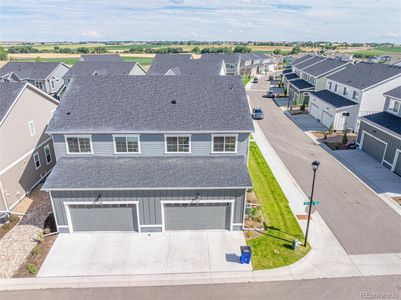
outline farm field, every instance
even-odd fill
[[[401,46],[396,46],[392,47],[378,47],[371,49],[362,50],[353,52],[353,54],[367,55],[374,56],[388,55],[395,56],[401,56]]]

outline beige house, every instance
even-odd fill
[[[53,98],[29,83],[23,82],[0,82],[0,211],[9,211],[13,209],[18,202],[38,184],[52,169],[55,164],[55,157],[52,140],[50,136],[44,133],[51,118],[59,102]]]

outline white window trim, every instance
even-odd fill
[[[165,134],[164,137],[165,150],[165,154],[191,154],[192,152],[192,135],[190,134]],[[189,137],[189,151],[187,152],[168,152],[167,149],[167,137]]]
[[[40,156],[38,152],[39,151],[37,151],[33,153],[33,158],[35,169],[38,170],[41,166]],[[39,165],[37,168],[36,163],[35,156],[39,157],[38,158]]]
[[[34,83],[35,87],[41,90],[43,90],[44,85],[43,81],[35,81]],[[41,87],[38,86],[39,82],[41,86]]]
[[[140,139],[140,135],[138,134],[120,134],[118,135],[113,135],[113,142],[114,154],[119,155],[136,155],[141,154],[141,148]],[[138,140],[138,152],[117,152],[115,138],[118,137],[126,137],[124,138],[131,137],[136,137]]]
[[[36,135],[36,131],[34,123],[34,121],[32,120],[28,122],[28,127],[30,135],[30,136],[34,136]],[[31,131],[31,127],[32,125],[32,129]]]
[[[401,105],[401,101],[399,101],[395,99],[390,99],[389,102],[388,109],[387,107],[387,112],[388,112],[392,114],[398,115],[398,114],[400,111]],[[390,104],[392,103],[399,103],[399,107],[397,111],[390,110]]]
[[[211,153],[216,154],[236,154],[238,150],[238,134],[212,134],[211,147]],[[235,142],[235,151],[232,152],[228,151],[214,151],[214,137],[235,137],[236,141]],[[225,139],[224,141],[224,150],[225,148]]]
[[[51,164],[53,160],[52,159],[51,149],[49,144],[47,144],[43,147],[45,156],[46,163],[47,165]],[[47,161],[47,158],[46,149],[50,150],[49,151],[50,157],[50,161]]]
[[[72,155],[87,155],[94,154],[93,150],[92,136],[90,135],[64,135],[66,148],[67,152],[67,154]],[[69,149],[67,139],[70,138],[89,138],[90,142],[91,152],[70,152]]]

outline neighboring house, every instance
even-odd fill
[[[245,90],[240,76],[125,76],[113,77],[90,76],[73,78],[48,128],[53,137],[58,162],[42,189],[49,191],[59,232],[64,233],[79,231],[119,231],[158,232],[168,230],[191,230],[214,229],[239,230],[243,229],[246,189],[252,186],[247,168],[248,146],[250,133],[254,130]]]
[[[383,111],[385,100],[383,94],[389,90],[393,89],[401,84],[401,67],[374,63],[362,62],[353,65],[349,65],[343,70],[327,77],[327,82],[326,89],[340,96],[357,104],[356,108],[354,107],[349,111],[350,115],[343,121],[347,124],[346,129],[351,129],[357,131],[359,122],[357,117],[363,116]],[[315,112],[318,110],[323,112],[330,103],[328,99],[320,99],[314,103],[316,107],[312,108],[315,110],[314,116],[319,113]],[[356,118],[352,110],[357,109],[357,116]],[[332,113],[330,117],[334,121],[334,116]]]
[[[290,98],[296,103],[301,104],[305,102],[305,104],[309,104],[309,92],[314,92],[322,90],[326,87],[326,78],[330,75],[345,69],[350,63],[330,58],[314,57],[303,62],[297,64],[293,66],[293,75],[287,74],[286,82],[288,82],[288,93]],[[294,74],[300,77],[299,78],[295,78]]]
[[[63,89],[64,85],[63,76],[69,71],[69,67],[63,63],[53,62],[22,62],[10,61],[0,69],[0,81],[6,82],[7,81],[15,81],[13,82],[23,81],[28,82],[35,86],[46,93],[57,98],[58,93]]]
[[[395,173],[401,176],[401,86],[398,87],[383,94],[386,98],[383,112],[364,116],[360,118],[360,129],[358,134],[357,143],[360,149],[369,154],[385,166],[389,168]]]
[[[146,72],[142,66],[137,62],[113,62],[91,61],[79,61],[73,65],[69,71],[65,74],[63,78],[67,85],[73,76],[90,75],[145,75]]]
[[[24,82],[0,82],[0,152],[1,156],[0,163],[0,211],[8,211],[13,209],[18,202],[38,184],[52,169],[56,161],[51,137],[44,132],[56,108],[58,103],[55,99],[28,83]]]
[[[123,60],[120,56],[119,54],[82,54],[80,57],[79,61],[94,62],[122,62]]]
[[[224,61],[220,59],[210,57],[210,59],[193,59],[192,55],[174,54],[157,54],[153,60],[151,65],[148,70],[147,75],[189,75],[202,76],[225,75],[226,73]]]
[[[221,53],[217,54],[202,54],[201,59],[201,60],[214,59],[221,59],[224,61],[225,65],[226,75],[240,75],[240,54],[228,54]]]
[[[264,54],[250,53],[243,53],[239,55],[241,59],[240,66],[240,71],[241,75],[250,76],[254,76],[258,74],[266,74],[273,71],[276,67],[276,63],[273,57]]]

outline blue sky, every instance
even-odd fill
[[[250,40],[273,41],[320,40],[358,42],[390,42],[401,43],[401,0],[395,0],[267,0],[143,0],[0,0],[0,41],[60,41],[105,40],[229,40],[246,41]]]

